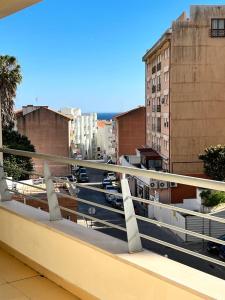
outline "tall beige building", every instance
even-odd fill
[[[197,157],[207,146],[225,143],[225,16],[225,5],[218,6],[191,6],[189,18],[184,12],[161,37],[149,51],[142,57],[146,67],[146,140],[147,146],[157,151],[162,156],[162,168],[173,173],[203,177],[203,164]],[[172,202],[179,202],[182,198],[194,196],[194,189],[180,186],[169,191]]]

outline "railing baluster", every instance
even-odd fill
[[[123,174],[123,178],[121,179],[121,183],[123,198],[124,209],[126,226],[127,231],[128,247],[130,253],[133,253],[143,251],[140,237],[139,232],[137,221],[135,214],[133,203],[133,200],[132,200],[129,186],[128,181],[125,176],[125,174]]]
[[[52,182],[50,170],[48,165],[47,162],[44,162],[44,176],[46,185],[47,193],[48,206],[49,206],[50,221],[52,221],[61,220],[62,218],[60,209],[57,196],[55,192],[54,185],[53,180]]]
[[[4,170],[2,165],[0,165],[0,202],[8,201],[12,199],[12,197],[8,190],[8,186],[6,181],[5,176]]]

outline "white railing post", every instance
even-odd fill
[[[48,208],[49,206],[50,221],[52,221],[61,220],[62,218],[60,209],[57,196],[55,192],[54,184],[51,178],[51,175],[49,167],[47,163],[48,162],[44,162],[44,176],[47,192]]]
[[[138,226],[133,204],[133,200],[132,200],[129,186],[128,181],[125,176],[125,174],[123,174],[123,176],[121,180],[121,184],[123,197],[123,201],[125,217],[126,227],[127,231],[128,247],[130,253],[133,253],[143,251],[142,246],[141,240],[140,238]]]
[[[4,170],[2,165],[0,162],[0,202],[7,201],[11,200],[11,195],[8,190],[8,186],[6,181],[5,176]]]

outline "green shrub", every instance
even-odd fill
[[[202,191],[200,195],[204,201],[203,204],[208,207],[213,206],[215,206],[221,203],[225,203],[225,192],[219,191],[215,191],[205,190],[203,191]]]

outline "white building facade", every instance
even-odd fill
[[[77,108],[61,108],[60,112],[71,117],[72,119],[70,132],[71,148],[71,155],[74,157],[80,157],[83,159],[95,159],[97,154],[97,113],[88,113],[82,114],[81,109]]]
[[[113,121],[112,121],[101,120],[97,121],[97,159],[102,158],[106,160],[111,159],[115,157],[115,135],[113,129]]]

